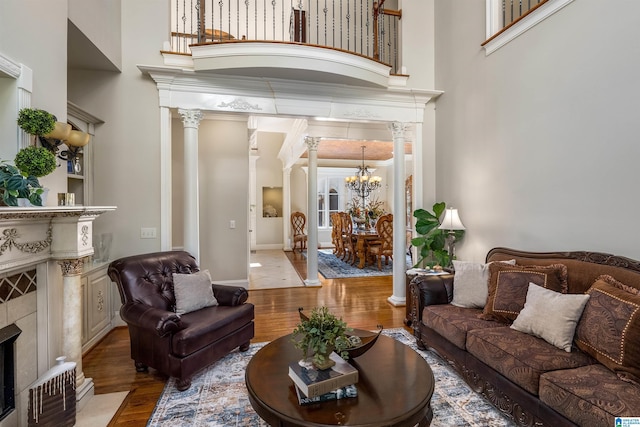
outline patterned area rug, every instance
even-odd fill
[[[318,270],[323,277],[327,279],[375,276],[391,276],[393,272],[393,267],[391,261],[387,266],[384,261],[381,264],[382,269],[378,270],[377,265],[367,265],[362,269],[343,261],[334,255],[332,249],[322,249],[318,251]],[[410,268],[410,259],[408,258],[408,268]],[[306,258],[306,251],[302,253]]]
[[[169,379],[148,422],[147,427],[218,426],[234,426],[241,427],[267,426],[253,410],[248,400],[244,379],[245,368],[250,358],[267,343],[251,344],[249,351],[242,353],[235,351],[195,376],[189,390],[180,393],[176,388],[174,378]],[[471,389],[466,384],[445,362],[432,352],[417,349],[414,338],[402,328],[383,330],[383,333],[409,346],[419,353],[430,365],[436,380],[435,390],[432,399],[433,419],[431,427],[469,426],[474,427],[505,426],[516,426],[497,410]]]

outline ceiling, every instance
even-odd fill
[[[373,161],[385,161],[393,159],[393,142],[383,141],[340,140],[325,139],[321,139],[318,148],[318,159],[362,160],[362,146],[365,145],[365,159]],[[405,154],[411,154],[411,143],[405,143]],[[306,151],[301,157],[306,158],[308,153]]]

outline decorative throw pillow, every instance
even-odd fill
[[[511,328],[543,339],[549,343],[567,352],[571,352],[573,338],[577,324],[589,299],[589,295],[581,294],[564,294],[549,290],[530,282],[524,306],[511,326]]]
[[[488,292],[489,266],[492,263],[477,263],[465,261],[452,260],[455,272],[454,280],[452,305],[470,308],[484,308],[487,300]],[[504,262],[512,265],[516,264],[515,258]]]
[[[203,270],[195,273],[187,274],[173,273],[174,292],[176,303],[176,308],[175,310],[177,314],[185,314],[206,307],[219,305],[213,293],[212,286],[212,281],[208,270]]]
[[[619,378],[629,382],[640,384],[640,290],[623,284],[607,274],[598,277],[587,293],[590,297],[576,331],[576,343],[579,348],[592,356],[604,365],[615,372]]]
[[[496,261],[489,266],[488,298],[482,314],[478,317],[487,320],[493,320],[506,323],[511,323],[523,309],[530,282],[556,292],[567,293],[567,267],[563,264],[553,264],[546,266],[533,265],[529,266],[511,265]]]

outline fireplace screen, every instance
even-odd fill
[[[0,420],[4,419],[15,407],[15,369],[14,344],[21,331],[14,323],[1,329],[0,330],[0,365]]]

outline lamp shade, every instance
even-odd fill
[[[437,228],[447,230],[466,230],[460,219],[458,214],[458,210],[453,208],[446,208],[445,215],[442,221],[440,226]]]
[[[62,122],[55,122],[54,129],[43,137],[61,140],[66,140],[72,130],[72,126],[70,124]]]
[[[90,135],[85,132],[74,130],[72,130],[66,140],[64,141],[67,146],[81,147],[89,143]]]

